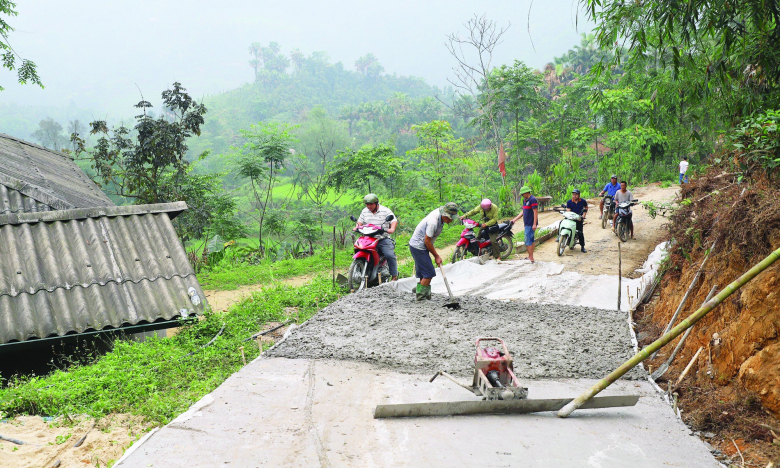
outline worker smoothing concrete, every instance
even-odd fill
[[[448,224],[457,219],[458,207],[454,202],[448,202],[443,206],[432,211],[418,224],[409,242],[410,251],[415,263],[416,275],[420,280],[416,288],[416,300],[431,300],[431,281],[436,275],[435,268],[430,256],[432,254],[436,265],[442,266],[442,259],[436,250],[434,245],[435,241],[442,232],[444,223]]]

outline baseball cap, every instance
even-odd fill
[[[575,188],[576,189],[572,190],[572,193],[575,193],[580,194],[581,193],[580,190]]]
[[[619,177],[615,174],[614,174],[610,177],[613,178],[617,179]]]
[[[458,220],[459,216],[457,215],[458,211],[458,207],[456,203],[452,202],[447,202],[444,206],[440,207],[440,213],[454,220]]]

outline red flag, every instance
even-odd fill
[[[501,143],[500,146],[498,158],[498,167],[499,171],[502,175],[502,177],[506,177],[506,170],[505,166],[506,156],[503,146],[503,143]]]

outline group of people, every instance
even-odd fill
[[[460,220],[458,204],[449,202],[431,211],[416,227],[409,241],[409,249],[415,264],[416,276],[419,280],[416,289],[417,300],[431,299],[431,281],[436,275],[434,263],[438,266],[442,266],[443,260],[436,249],[435,242],[442,232],[444,225]],[[394,252],[395,242],[390,236],[396,229],[398,221],[393,212],[387,207],[380,205],[378,197],[374,194],[369,194],[364,197],[365,207],[358,218],[355,229],[367,224],[382,226],[389,215],[393,216],[392,220],[381,235],[377,247],[378,252],[387,260],[389,272],[394,282],[398,279],[397,259]],[[534,236],[538,226],[538,214],[539,204],[530,187],[524,186],[518,190],[523,199],[521,212],[510,221],[514,224],[522,218],[524,226],[524,242],[527,252],[527,260],[534,264]],[[488,199],[484,199],[479,205],[464,214],[463,217],[480,217],[479,227],[483,230],[480,235],[490,237],[493,256],[497,261],[501,258],[496,235],[488,229],[499,222],[499,207]],[[581,251],[586,254],[583,223],[588,211],[588,204],[581,196],[580,190],[574,189],[570,200],[566,204],[566,209],[580,215],[583,220],[577,221],[577,239],[581,246]],[[610,194],[618,203],[634,199],[628,190],[626,181],[617,182],[617,175],[612,175],[611,179],[599,195]],[[599,219],[603,216],[604,202],[602,198]],[[630,235],[633,239],[633,225]]]

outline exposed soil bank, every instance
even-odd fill
[[[473,371],[474,343],[477,337],[495,336],[504,339],[514,359],[515,373],[521,378],[600,378],[613,370],[633,354],[624,313],[597,309],[549,304],[522,304],[496,301],[474,296],[460,297],[461,310],[451,311],[441,306],[449,300],[446,296],[434,295],[433,301],[415,302],[412,294],[391,291],[387,288],[374,288],[347,296],[327,307],[292,333],[289,338],[266,355],[275,357],[329,359],[364,361],[406,372],[434,373],[439,370],[446,370],[462,377],[470,376]],[[633,379],[641,377],[641,370],[636,369],[627,375]]]

